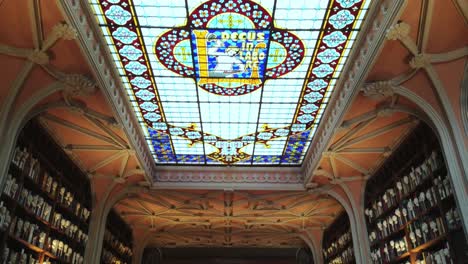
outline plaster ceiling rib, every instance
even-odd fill
[[[115,151],[124,150],[123,148],[114,146],[112,145],[88,145],[72,144],[68,144],[64,147],[66,150],[77,151],[95,151],[99,152],[106,151]]]
[[[366,169],[352,161],[338,154],[334,156],[343,163],[355,169],[360,172],[364,175],[368,175],[369,171],[369,170]]]
[[[357,125],[351,129],[341,138],[336,142],[331,145],[330,149],[332,151],[334,151],[338,149],[344,145],[342,144],[344,144],[349,141],[349,139],[364,129],[372,123],[375,119],[376,113],[370,112],[374,115],[367,117],[366,115],[362,115],[365,116],[367,120],[361,122]]]
[[[32,37],[35,49],[40,49],[42,46],[43,36],[42,17],[41,13],[40,2],[37,0],[31,0],[33,1],[28,1],[28,4],[29,8],[28,8],[31,26],[31,28],[33,32]]]
[[[358,137],[351,139],[345,143],[339,148],[336,150],[340,151],[340,150],[351,146],[358,143],[371,139],[386,133],[396,128],[410,123],[414,121],[414,118],[410,117],[408,117],[390,124]]]
[[[342,149],[341,148],[340,153],[359,154],[379,153],[384,153],[390,151],[390,148],[388,147],[376,147],[374,148],[350,148]]]
[[[130,157],[130,153],[127,151],[122,159],[121,165],[120,167],[118,176],[122,178],[124,178],[125,173],[127,169]]]
[[[85,115],[84,115],[87,120],[106,133],[119,145],[123,148],[128,149],[129,149],[127,142],[111,129],[99,120],[91,116]]]
[[[118,151],[110,156],[108,157],[107,157],[94,165],[90,168],[87,170],[92,173],[98,172],[97,171],[97,170],[103,167],[120,158],[128,154],[127,151],[123,150],[122,151]]]
[[[121,147],[119,143],[116,142],[113,138],[106,136],[103,135],[96,132],[80,126],[56,116],[49,113],[47,113],[42,115],[43,118],[68,128],[72,129],[85,135],[90,136],[103,141],[111,144],[115,146]]]
[[[340,176],[337,175],[339,175],[335,160],[334,155],[328,155],[328,159],[331,167],[332,169],[331,178],[334,179]]]

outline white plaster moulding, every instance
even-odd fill
[[[153,159],[140,128],[139,124],[132,109],[129,104],[117,71],[111,59],[110,53],[101,34],[98,26],[86,1],[70,0],[57,0],[58,5],[61,9],[67,23],[76,29],[78,33],[77,40],[83,54],[87,60],[96,78],[96,82],[107,99],[116,117],[122,126],[131,145],[136,151],[136,155],[141,165],[146,172],[145,177],[150,183],[157,174],[156,166]]]
[[[364,82],[368,72],[372,67],[382,48],[385,40],[385,34],[388,27],[394,23],[404,8],[406,0],[382,0],[380,1],[374,1],[368,12],[365,24],[364,24],[356,42],[353,44],[360,49],[355,48],[351,53],[348,62],[345,66],[341,77],[337,84],[329,105],[324,114],[322,123],[313,139],[310,149],[304,161],[303,168],[304,179],[306,184],[311,181],[313,177],[313,173],[321,158],[321,154],[325,151],[333,135],[335,130],[340,124],[346,112],[349,108]]]

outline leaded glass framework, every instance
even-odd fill
[[[89,0],[142,129],[157,164],[207,165],[256,165],[297,166],[301,165],[352,47],[371,0],[170,0]]]

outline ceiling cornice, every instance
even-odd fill
[[[383,46],[387,29],[398,19],[406,4],[406,0],[382,0],[373,2],[368,12],[367,17],[355,45],[357,48],[352,51],[349,60],[352,63],[348,63],[344,68],[341,79],[337,82],[336,89],[324,114],[322,123],[319,127],[316,134],[313,139],[311,148],[305,159],[303,166],[303,175],[306,186],[313,178],[314,170],[319,164],[322,154],[326,149],[335,131],[339,126],[344,117],[346,112],[352,104],[353,100],[360,90],[370,69],[371,69]]]
[[[131,107],[128,102],[123,85],[120,80],[119,75],[111,59],[110,53],[101,34],[97,24],[86,1],[78,1],[58,0],[59,5],[68,24],[75,28],[78,34],[77,40],[80,45],[82,52],[94,73],[97,83],[103,93],[108,100],[114,114],[123,128],[131,144],[142,167],[146,173],[145,176],[148,181],[152,182],[152,178],[156,177],[157,173],[156,166],[148,148],[136,117]]]

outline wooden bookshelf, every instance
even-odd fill
[[[115,263],[128,264],[132,263],[132,242],[133,238],[132,231],[128,225],[124,221],[114,210],[111,210],[107,219],[106,228],[106,232],[104,238],[104,243],[103,252],[101,258],[101,263],[106,264],[111,264]]]
[[[456,204],[446,165],[437,140],[431,129],[426,124],[421,124],[408,136],[367,183],[365,196],[366,206],[366,220],[370,241],[372,261],[379,264],[394,263],[412,264],[417,263],[431,263],[430,260],[434,258],[443,258],[446,263],[468,263],[468,250],[466,237],[463,232],[458,232],[461,228],[461,217]]]
[[[62,263],[79,264],[83,263],[84,250],[87,240],[88,226],[91,204],[90,186],[87,177],[73,162],[53,139],[47,134],[45,130],[38,122],[33,120],[25,126],[19,137],[14,155],[10,165],[5,186],[1,193],[0,202],[3,206],[0,218],[0,257],[1,263],[20,263],[24,261],[28,263]],[[76,186],[83,186],[79,191]],[[51,190],[54,185],[55,191]]]
[[[352,238],[349,219],[347,214],[343,211],[334,221],[324,232],[323,239],[323,251],[324,263],[331,264],[350,264],[355,263],[354,253],[353,248]]]

